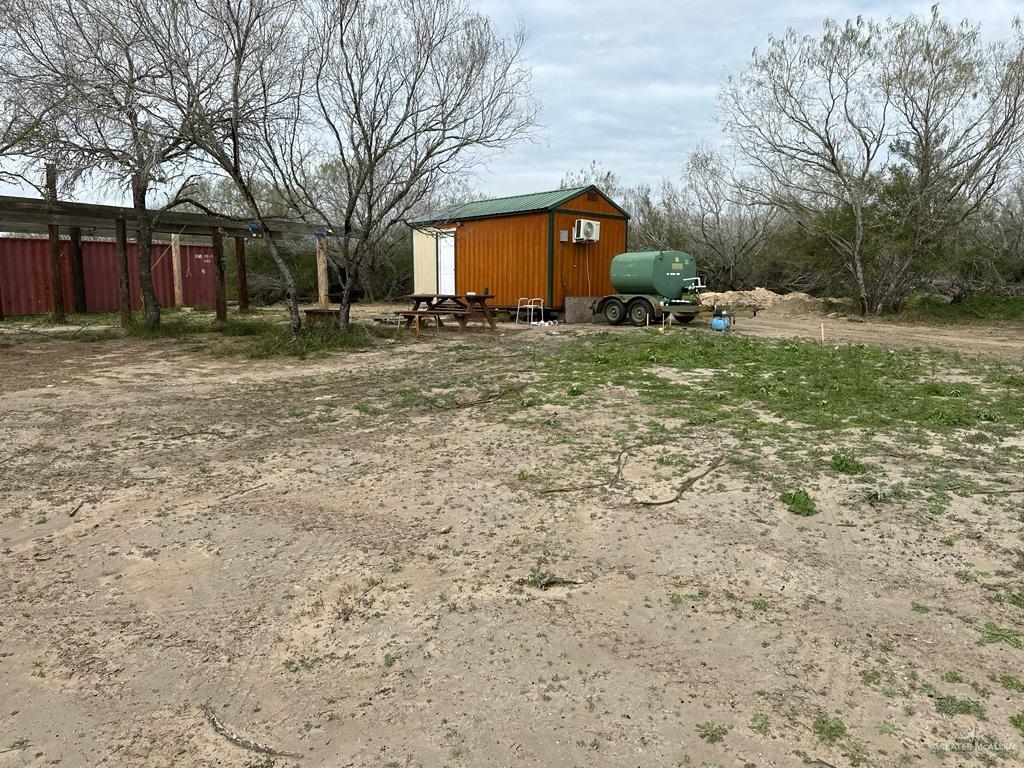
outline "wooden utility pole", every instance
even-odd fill
[[[120,317],[121,326],[126,328],[132,325],[133,321],[130,290],[128,266],[127,232],[125,219],[121,218],[115,221],[116,263]]]
[[[225,285],[225,262],[223,248],[223,234],[218,230],[214,230],[212,237],[215,283],[215,295],[216,323],[222,324],[227,322],[227,311]]]
[[[171,250],[173,277],[173,284],[174,306],[178,308],[184,306],[183,295],[183,284],[181,266],[181,259],[180,236],[177,234],[171,233]]]
[[[82,230],[78,227],[73,227],[69,229],[70,237],[72,280],[75,308],[75,312],[81,314],[87,312],[86,288],[85,283],[82,238]]]
[[[66,314],[63,291],[63,275],[59,234],[59,227],[55,225],[48,225],[48,233],[50,252],[51,282],[51,289],[53,305],[52,319],[54,323],[61,324],[66,323]]]
[[[317,237],[316,244],[317,278],[319,305],[321,309],[327,309],[329,304],[329,280],[326,247],[325,249],[323,238]]]
[[[236,236],[234,239],[235,249],[236,273],[236,278],[238,297],[238,307],[240,312],[245,313],[249,311],[249,297],[247,283],[247,274],[245,246],[246,248],[245,238]]]
[[[50,252],[51,289],[53,305],[52,318],[54,323],[62,324],[66,322],[66,314],[63,290],[63,274],[60,243],[60,234],[59,227],[55,224],[48,224],[48,233]],[[45,163],[46,200],[52,204],[57,201],[57,175],[56,166],[52,163]]]

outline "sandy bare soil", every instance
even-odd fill
[[[784,303],[777,308],[759,312],[753,317],[743,310],[739,312],[733,329],[734,333],[769,338],[794,338],[819,340],[823,324],[827,344],[866,344],[898,349],[913,348],[934,348],[971,356],[992,356],[1015,360],[1024,360],[1024,327],[1014,323],[973,323],[961,325],[931,325],[903,323],[869,317],[868,321],[816,311],[801,303],[791,309]],[[601,322],[593,325],[558,326],[553,329],[540,329],[541,333],[585,332],[593,330],[627,334],[636,332],[631,325],[613,327]],[[397,309],[406,309],[405,304],[365,304],[355,309],[354,316],[364,320],[390,315]],[[706,330],[709,324],[708,316],[700,316],[691,327]]]
[[[896,323],[873,319],[863,323],[853,321],[843,317],[831,317],[812,314],[789,315],[767,312],[752,318],[739,318],[734,330],[742,334],[773,338],[820,339],[821,324],[824,323],[826,343],[851,343],[876,345],[894,348],[935,348],[971,356],[995,356],[1024,361],[1024,328],[1014,324],[931,326]]]
[[[310,361],[215,356],[169,340],[25,343],[0,349],[0,766],[850,766],[1024,764],[1023,740],[1007,720],[1024,707],[1024,695],[992,681],[1024,674],[1024,651],[1010,643],[978,643],[980,626],[1020,627],[1021,612],[992,598],[989,581],[1021,567],[1024,540],[1013,497],[956,496],[942,516],[928,517],[912,506],[868,506],[856,478],[813,474],[821,515],[797,518],[779,504],[773,478],[802,475],[806,457],[833,452],[829,436],[794,461],[785,442],[758,444],[662,413],[627,389],[607,386],[584,407],[519,403],[519,388],[537,381],[536,355],[555,354],[595,328],[559,328],[425,337]],[[899,328],[826,319],[828,339],[898,345],[927,343],[978,354],[1024,353],[1021,337],[996,330]],[[952,462],[948,447],[938,442],[892,447],[887,482],[913,481]],[[817,337],[821,318],[760,315],[737,326],[740,334]],[[977,462],[956,460],[957,470],[983,484],[1020,480],[1024,466],[992,464],[979,446]],[[984,703],[985,719],[937,710],[942,695]],[[644,507],[636,501],[671,499],[683,481],[714,465],[727,457],[674,503]],[[654,421],[673,438],[653,440]]]

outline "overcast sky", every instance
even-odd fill
[[[878,20],[911,12],[927,13],[932,2],[882,2],[841,0],[532,0],[468,0],[509,33],[520,18],[529,32],[526,51],[542,113],[537,140],[489,161],[472,185],[486,197],[555,189],[565,173],[587,167],[593,159],[617,173],[626,184],[653,183],[666,176],[676,177],[686,155],[699,143],[716,144],[722,140],[714,119],[717,88],[727,73],[741,71],[755,47],[763,47],[771,34],[781,34],[791,26],[802,32],[817,32],[826,16],[843,20],[861,15]],[[1014,15],[1024,15],[1024,0],[965,0],[940,3],[944,15],[956,19],[968,18],[981,23],[986,39],[1009,38]],[[113,190],[81,190],[77,198],[99,202],[119,202]]]
[[[490,161],[475,183],[481,193],[500,195],[555,189],[565,172],[585,168],[594,159],[620,176],[625,183],[654,182],[666,176],[676,176],[686,155],[699,143],[718,144],[722,138],[714,120],[717,88],[727,73],[741,71],[755,47],[763,48],[769,36],[792,27],[802,32],[817,32],[826,16],[843,20],[859,15],[879,20],[912,12],[927,13],[933,2],[859,2],[832,0],[638,0],[477,0],[477,7],[506,29],[513,28],[517,17],[525,21],[528,32],[527,53],[542,106],[543,129],[537,142]],[[1024,15],[1024,0],[976,0],[940,3],[943,14],[954,19],[968,18],[981,23],[988,39],[1010,38],[1013,16]]]

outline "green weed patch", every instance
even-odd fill
[[[809,517],[817,514],[817,509],[816,504],[806,491],[802,490],[784,492],[780,497],[780,501],[786,504],[790,512],[796,515],[804,517]]]
[[[844,723],[839,717],[832,718],[822,711],[816,718],[812,726],[812,729],[818,739],[827,744],[833,745],[846,736],[847,729]]]
[[[849,475],[861,475],[867,473],[869,469],[867,465],[859,461],[849,454],[840,452],[836,452],[831,459],[831,466],[833,470],[839,473]]]
[[[607,384],[635,388],[645,402],[661,405],[666,416],[684,418],[693,425],[729,423],[763,431],[772,428],[757,417],[758,409],[788,421],[821,429],[864,429],[881,430],[914,427],[936,431],[1001,424],[1024,425],[1024,389],[1013,371],[998,370],[999,392],[972,384],[938,381],[931,372],[942,357],[918,351],[895,351],[865,346],[830,347],[803,341],[772,342],[736,336],[703,334],[669,335],[639,332],[628,336],[600,333],[545,361],[541,387],[554,402],[567,402],[565,392],[571,392],[573,400]],[[671,368],[679,373],[670,377],[658,375],[657,368]]]
[[[936,696],[935,701],[936,709],[939,713],[949,715],[966,715],[973,716],[979,719],[985,720],[985,712],[981,703],[975,700],[948,695],[949,696]]]

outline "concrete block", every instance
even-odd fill
[[[580,296],[572,297],[566,296],[565,300],[564,323],[569,324],[594,323],[599,322],[602,318],[594,315],[594,307],[601,296]]]

